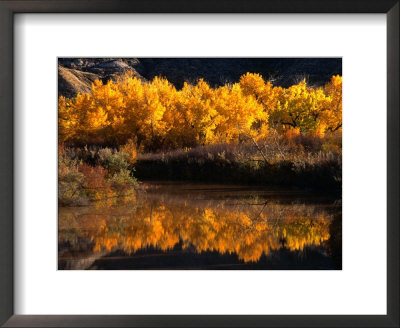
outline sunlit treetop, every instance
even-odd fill
[[[125,144],[129,140],[135,140],[136,147],[154,151],[159,149],[189,147],[217,143],[237,143],[252,139],[260,139],[266,136],[273,130],[284,133],[292,129],[301,133],[312,133],[322,136],[327,132],[340,130],[342,125],[342,76],[333,76],[324,87],[312,88],[304,80],[287,88],[277,87],[270,82],[265,82],[261,75],[254,73],[247,73],[242,76],[238,83],[212,88],[202,78],[195,84],[184,83],[183,89],[178,90],[166,79],[159,77],[147,82],[140,80],[131,73],[127,73],[114,81],[104,84],[100,81],[96,81],[92,84],[91,93],[79,94],[74,99],[59,98],[59,139],[61,143],[80,145],[94,144],[105,145]]]

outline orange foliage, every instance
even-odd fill
[[[96,166],[94,167],[84,163],[81,163],[78,167],[79,172],[83,174],[84,178],[84,186],[89,189],[104,188],[107,184],[106,180],[107,170],[100,166]]]
[[[331,217],[327,213],[313,212],[310,208],[300,204],[296,207],[270,203],[260,211],[259,207],[231,206],[216,205],[212,203],[202,206],[195,206],[192,202],[177,203],[173,200],[169,201],[143,202],[137,208],[127,207],[124,211],[120,207],[118,214],[121,218],[119,222],[112,208],[109,213],[104,208],[91,214],[86,213],[77,220],[69,215],[86,209],[75,209],[63,208],[60,213],[60,238],[62,238],[62,226],[70,227],[73,219],[78,225],[76,232],[90,238],[94,244],[93,252],[98,252],[102,250],[113,251],[119,249],[129,254],[148,247],[154,247],[165,251],[173,248],[180,243],[184,249],[192,246],[199,253],[206,251],[216,251],[220,253],[237,254],[238,258],[246,262],[255,262],[264,254],[268,254],[272,251],[285,247],[293,251],[302,250],[307,246],[320,245],[330,238],[329,227]]]
[[[265,82],[260,74],[248,73],[242,76],[239,83],[212,88],[201,78],[196,85],[185,83],[182,89],[178,90],[165,79],[157,77],[151,82],[143,82],[128,72],[115,82],[109,81],[106,85],[99,81],[93,82],[91,94],[79,94],[73,99],[59,98],[59,138],[61,143],[78,144],[130,144],[129,152],[134,160],[133,149],[144,148],[148,150],[156,150],[162,148],[180,148],[219,143],[236,143],[253,138],[262,138],[269,133],[270,127],[284,132],[293,129],[302,133],[309,132],[322,136],[327,131],[335,131],[341,129],[342,115],[342,76],[335,76],[322,88],[310,88],[305,81],[287,88],[275,87],[269,82]]]

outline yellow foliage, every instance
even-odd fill
[[[275,87],[269,82],[265,82],[260,74],[247,73],[241,77],[239,83],[212,88],[201,78],[196,85],[185,83],[182,89],[178,90],[165,79],[157,77],[149,82],[143,82],[130,73],[126,73],[114,82],[110,80],[106,85],[99,81],[93,82],[91,94],[79,94],[73,99],[59,98],[58,106],[59,112],[59,141],[77,145],[94,144],[129,144],[129,152],[134,162],[137,149],[157,150],[161,148],[180,148],[219,143],[239,143],[253,138],[257,140],[266,136],[272,128],[282,132],[288,131],[310,132],[323,136],[326,131],[335,131],[341,129],[342,119],[342,76],[335,76],[322,88],[312,88],[304,81],[287,88]]]
[[[342,77],[338,75],[336,76],[332,76],[331,81],[325,85],[324,89],[327,96],[331,98],[326,109],[322,114],[322,118],[326,125],[326,128],[331,131],[336,131],[342,129]]]
[[[182,242],[183,248],[191,246],[199,253],[207,251],[217,251],[221,253],[237,254],[238,258],[246,262],[257,262],[263,254],[268,254],[283,247],[282,240],[286,241],[283,246],[293,251],[300,250],[307,246],[317,246],[330,239],[330,233],[329,229],[332,218],[328,213],[313,212],[310,206],[299,205],[294,214],[290,206],[279,204],[269,204],[269,208],[263,208],[260,212],[260,207],[255,208],[243,206],[215,206],[212,202],[204,207],[188,202],[181,204],[162,200],[142,203],[139,207],[125,209],[119,221],[114,212],[105,208],[98,214],[86,214],[77,221],[79,227],[76,231],[94,242],[93,252],[98,252],[102,250],[122,250],[129,254],[148,247],[153,247],[165,251],[173,248]],[[69,213],[83,210],[62,208],[60,214],[61,239],[63,234],[63,227],[68,227],[67,232],[71,233]]]
[[[299,135],[300,135],[300,128],[296,127],[298,128],[291,128],[286,130],[285,132],[285,136],[288,140],[292,140],[295,137]]]
[[[136,162],[137,154],[136,146],[132,139],[128,139],[127,143],[126,144],[121,146],[120,149],[121,152],[127,154],[128,156],[128,160],[130,164],[134,164]]]

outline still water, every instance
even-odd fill
[[[79,270],[86,269],[109,269],[113,270],[146,269],[277,269],[281,270],[294,269],[318,270],[323,269],[341,269],[342,257],[342,229],[341,202],[335,198],[295,191],[274,190],[257,187],[182,183],[153,182],[143,184],[135,195],[96,203],[90,207],[59,207],[58,260],[59,269]]]

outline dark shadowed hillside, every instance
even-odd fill
[[[68,97],[74,97],[78,92],[82,93],[90,91],[90,85],[96,79],[100,79],[104,82],[113,79],[127,71],[132,71],[134,75],[144,80],[151,80],[156,76],[161,76],[166,78],[178,88],[183,86],[184,81],[194,83],[201,77],[212,86],[218,86],[228,83],[236,83],[245,72],[259,73],[267,80],[271,80],[274,84],[286,87],[297,82],[305,77],[310,85],[322,85],[328,81],[332,75],[342,74],[342,63],[341,58],[59,58],[59,78],[58,82],[59,94]]]

